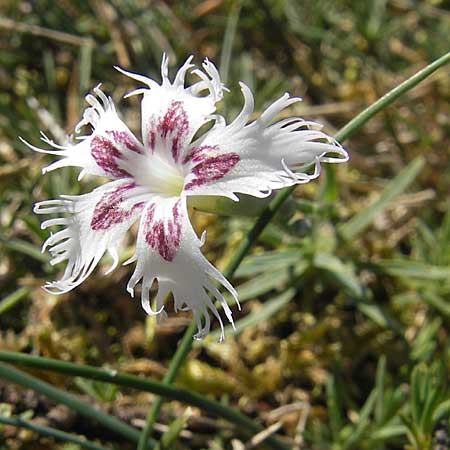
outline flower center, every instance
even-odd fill
[[[153,193],[157,193],[168,197],[180,195],[183,188],[184,179],[182,171],[173,162],[169,162],[157,155],[149,155],[143,159],[141,164],[133,171],[136,183],[147,188]]]

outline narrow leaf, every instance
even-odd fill
[[[22,300],[27,297],[31,289],[27,287],[21,287],[9,295],[4,298],[0,301],[0,315],[6,312],[12,308]]]
[[[235,323],[236,330],[234,333],[231,326],[225,326],[225,333],[229,335],[238,334],[248,327],[255,326],[263,322],[268,320],[279,311],[287,304],[291,301],[295,294],[295,289],[290,289],[264,303],[260,308],[246,315]],[[208,341],[217,341],[219,338],[220,332],[217,330],[210,333],[208,337]],[[206,343],[206,341],[197,341],[193,344],[196,346],[200,346]]]
[[[377,200],[356,215],[346,223],[339,227],[340,233],[345,240],[349,240],[353,238],[369,226],[376,216],[385,209],[392,200],[400,194],[404,192],[417,176],[425,163],[423,157],[418,157],[407,165],[395,178],[390,181],[382,192]]]
[[[406,278],[413,278],[423,280],[445,280],[450,278],[450,267],[440,266],[436,266],[417,261],[402,259],[390,259],[388,260],[381,260],[377,262],[374,268],[390,275]]]
[[[59,430],[26,420],[19,418],[0,416],[0,423],[3,424],[20,428],[25,428],[46,436],[65,442],[69,442],[75,444],[80,447],[90,450],[109,450],[104,447],[82,438]]]

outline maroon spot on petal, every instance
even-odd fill
[[[134,152],[141,154],[142,152],[140,147],[134,138],[131,134],[124,131],[110,130],[105,132],[111,137],[114,142],[122,145],[126,148]]]
[[[146,214],[145,221],[144,236],[148,245],[159,253],[162,258],[169,262],[173,260],[180,244],[181,238],[180,200],[178,200],[172,208],[172,217],[159,220],[154,220],[155,206],[154,204],[149,207]]]
[[[155,148],[155,144],[156,134],[154,131],[150,131],[149,134],[149,144],[152,151],[153,152]]]
[[[103,169],[108,174],[118,178],[131,176],[127,172],[119,167],[116,160],[121,158],[122,156],[119,150],[112,141],[103,137],[97,136],[92,139],[90,145],[91,149],[91,153],[97,165]]]
[[[190,162],[198,163],[203,160],[207,159],[208,155],[218,150],[218,146],[216,145],[213,146],[209,145],[205,145],[203,146],[190,148],[182,162],[184,165]]]
[[[170,151],[175,162],[178,162],[179,157],[184,143],[184,139],[189,131],[189,121],[181,101],[172,101],[169,105],[167,110],[163,117],[156,120],[153,116],[150,120],[149,127],[149,145],[152,151],[154,151],[156,138],[158,137],[163,140]]]
[[[212,156],[203,159],[192,169],[191,173],[195,175],[193,179],[184,187],[188,190],[220,179],[234,167],[239,162],[240,158],[238,154],[234,153],[227,153],[222,155]]]
[[[141,208],[145,205],[141,202],[134,205],[128,210],[123,209],[120,205],[124,199],[124,192],[137,186],[133,183],[127,183],[114,190],[104,194],[96,205],[93,214],[90,225],[92,229],[96,231],[101,230],[107,230],[112,226],[120,223],[130,218],[136,209]]]

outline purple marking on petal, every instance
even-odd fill
[[[207,158],[211,153],[214,154],[218,149],[217,145],[212,146],[210,145],[205,145],[203,146],[190,148],[182,162],[184,165],[190,162],[198,163]]]
[[[119,150],[112,141],[103,137],[97,136],[92,139],[90,145],[91,149],[91,153],[97,164],[99,166],[108,174],[118,178],[126,177],[130,177],[130,174],[118,166],[116,159],[121,159],[122,156]]]
[[[138,144],[134,138],[131,134],[124,131],[110,130],[105,132],[112,138],[115,143],[122,144],[126,148],[130,150],[139,154],[142,154],[142,151]]]
[[[149,144],[152,151],[153,152],[155,148],[155,143],[156,135],[155,131],[154,131],[151,129],[149,133]],[[152,128],[153,120],[151,123],[150,128]]]
[[[172,101],[169,105],[167,110],[163,117],[156,120],[153,116],[150,120],[149,127],[149,145],[152,151],[154,151],[155,147],[156,136],[160,138],[168,144],[167,146],[170,150],[173,158],[177,163],[184,143],[184,138],[189,130],[189,121],[183,106],[183,102],[179,101]]]
[[[96,231],[101,230],[107,230],[112,226],[120,223],[130,218],[134,211],[138,208],[142,208],[144,205],[143,201],[134,205],[128,210],[121,208],[120,204],[124,199],[124,194],[126,191],[135,187],[135,183],[127,183],[114,190],[104,194],[96,205],[93,214],[90,225],[92,229]]]
[[[154,220],[155,204],[152,204],[147,211],[144,224],[144,232],[145,240],[150,247],[157,251],[163,259],[169,262],[173,260],[179,247],[181,239],[181,227],[182,227],[180,215],[180,199],[174,205],[172,209],[172,217],[160,220]],[[167,230],[165,225],[166,220]]]
[[[211,156],[201,160],[190,172],[196,176],[184,187],[187,190],[206,184],[212,181],[219,180],[235,166],[240,160],[240,158],[238,154],[232,152],[216,156]]]

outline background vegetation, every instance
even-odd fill
[[[450,449],[449,427],[450,389],[448,385],[450,314],[450,181],[449,120],[450,76],[444,67],[376,116],[344,143],[352,155],[349,163],[325,172],[319,181],[299,187],[263,233],[232,279],[243,302],[236,333],[228,332],[225,342],[217,344],[217,332],[195,345],[178,374],[175,385],[220,401],[259,422],[292,449]],[[135,85],[111,68],[114,64],[158,78],[161,54],[167,52],[173,70],[191,53],[199,64],[205,55],[215,62],[231,91],[220,108],[231,119],[243,104],[237,81],[243,80],[254,90],[257,111],[286,91],[305,99],[292,112],[326,124],[326,130],[332,134],[377,98],[449,50],[450,4],[444,0],[371,0],[151,1],[89,0],[21,1],[3,0],[0,9],[0,349],[26,353],[109,369],[105,373],[125,372],[156,380],[161,379],[191,317],[187,314],[171,314],[166,322],[158,326],[124,290],[131,268],[120,268],[107,278],[103,275],[108,262],[75,291],[59,297],[46,294],[39,286],[58,275],[62,267],[51,267],[39,248],[47,232],[40,230],[38,218],[31,213],[33,202],[67,193],[88,192],[91,182],[76,183],[76,171],[67,169],[43,178],[40,171],[47,158],[33,153],[17,140],[19,135],[38,146],[40,128],[58,142],[71,132],[81,113],[84,95],[100,81],[119,105],[126,122],[139,133],[138,99],[120,100]],[[76,449],[81,447],[16,426],[18,419],[81,436],[110,449],[133,449],[136,445],[86,415],[86,410],[10,382],[20,375],[2,372],[0,382],[0,449]],[[199,407],[171,400],[163,404],[152,434],[162,448],[240,450],[265,447],[264,434],[250,441],[242,429]],[[139,429],[156,394],[35,368],[26,372]],[[205,253],[220,268],[224,268],[255,219],[195,214],[196,229],[209,229]],[[132,253],[134,238],[130,237],[123,258]]]

